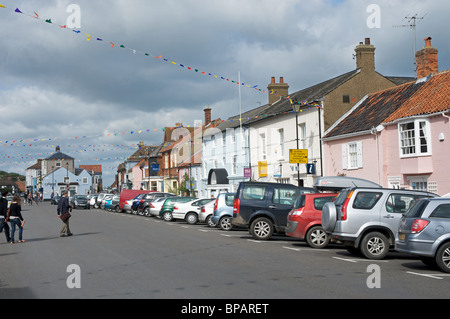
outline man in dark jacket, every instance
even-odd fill
[[[69,203],[68,196],[68,192],[64,191],[62,196],[59,201],[57,210],[58,216],[62,221],[62,226],[60,232],[60,237],[71,236],[73,235],[70,230],[69,225],[69,218],[65,221],[60,218],[66,213],[69,212],[73,209],[72,208]]]
[[[1,195],[0,202],[0,234],[4,228],[6,239],[8,243],[11,241],[10,236],[10,229],[8,224],[6,221],[7,214],[8,210],[8,201],[6,197],[8,193],[7,191],[3,191]]]

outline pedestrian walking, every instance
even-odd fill
[[[6,219],[7,218],[8,208],[8,201],[6,197],[9,193],[7,191],[3,191],[1,195],[0,202],[0,234],[4,229],[5,233],[6,241],[9,243],[11,241],[10,236],[10,229]]]
[[[20,196],[16,195],[15,195],[10,206],[9,211],[7,218],[7,220],[9,220],[11,227],[10,243],[24,243],[23,236],[23,227],[25,223],[25,221],[21,213],[21,200]],[[18,228],[19,232],[19,241],[15,241],[15,235],[16,227]]]
[[[58,212],[58,218],[60,218],[62,222],[62,226],[60,230],[60,237],[71,236],[73,235],[70,230],[69,224],[69,220],[71,216],[70,213],[72,210],[72,208],[69,203],[68,196],[68,192],[64,190],[63,194],[58,203],[57,214]]]

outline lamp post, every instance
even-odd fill
[[[301,105],[299,104],[295,104],[295,102],[292,106],[294,112],[296,117],[296,136],[297,150],[299,150],[299,131],[298,116],[299,111],[300,113]],[[301,184],[303,184],[300,179],[300,165],[301,164],[297,163],[297,174],[298,186],[300,187],[304,186]]]

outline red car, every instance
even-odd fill
[[[310,194],[303,194],[299,196],[293,208],[288,215],[287,222],[286,235],[292,237],[303,239],[313,248],[323,248],[327,246],[330,240],[329,236],[327,234],[323,229],[321,223],[322,208],[326,202],[331,202],[338,195],[335,193],[314,193]]]

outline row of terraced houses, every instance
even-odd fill
[[[273,76],[268,87],[268,103],[242,114],[236,114],[226,119],[212,119],[212,108],[204,109],[204,120],[191,127],[184,127],[181,122],[166,128],[163,142],[157,146],[147,146],[142,141],[138,150],[118,167],[115,183],[118,189],[127,188],[166,191],[188,192],[199,197],[214,197],[220,192],[234,192],[242,181],[263,181],[292,184],[311,187],[319,176],[348,176],[368,179],[385,187],[427,190],[442,195],[450,193],[450,173],[446,166],[450,158],[450,70],[439,71],[438,50],[431,45],[431,38],[425,39],[425,47],[416,53],[417,77],[385,76],[375,70],[375,48],[367,38],[355,47],[356,69],[296,92],[289,92],[289,86],[282,77],[278,80]],[[301,155],[300,165],[296,160]]]

